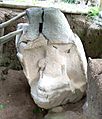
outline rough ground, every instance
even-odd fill
[[[6,77],[5,76],[6,80],[1,80],[1,76],[0,79],[0,105],[2,105],[5,107],[1,108],[0,109],[0,119],[40,119],[41,113],[42,112],[38,111],[38,108],[34,103],[30,95],[30,91],[29,86],[27,83],[27,81],[22,71],[9,70],[9,71]],[[4,68],[0,68],[0,73],[1,75],[1,70]]]
[[[1,73],[5,68],[1,68],[0,66],[0,119],[42,119],[42,117],[46,114],[47,114],[45,110],[43,111],[40,109],[35,105],[33,100],[30,94],[30,90],[29,86],[27,82],[27,80],[22,71],[11,70],[11,69],[9,70],[7,75],[3,75],[5,76],[2,78]],[[45,116],[47,117],[43,119],[85,119],[87,118],[83,118],[82,111],[82,107],[84,103],[85,100],[84,99],[75,104],[68,104],[63,106],[63,111],[65,112],[53,113],[49,113],[52,111],[49,111],[48,115]],[[2,79],[5,78],[5,80]],[[4,73],[6,73],[5,71]],[[57,110],[58,112],[58,109]]]

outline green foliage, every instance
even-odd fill
[[[75,3],[77,1],[75,0],[62,0],[63,2],[70,3]]]
[[[33,113],[41,113],[42,112],[40,108],[35,108],[37,109],[33,109]]]
[[[88,17],[91,17],[92,18],[98,15],[100,10],[99,11],[99,7],[92,7],[88,12]]]
[[[0,110],[1,110],[5,109],[5,105],[4,104],[0,104]]]

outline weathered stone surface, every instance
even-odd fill
[[[100,57],[101,59],[102,55],[102,44],[101,46],[102,40],[102,28],[100,27],[99,29],[99,27],[95,25],[93,28],[91,25],[87,31],[84,41],[86,48],[86,50],[88,54],[86,55],[93,57],[93,58],[98,57]]]
[[[86,119],[84,116],[78,113],[71,111],[65,111],[67,112],[55,113],[48,113],[48,115],[46,115],[44,119]]]
[[[75,103],[71,104],[73,103],[62,105],[64,106],[57,107],[53,109],[49,110],[48,114],[46,115],[44,119],[86,119],[85,115],[83,113],[83,109],[82,108],[85,102],[85,99],[81,100],[79,102]]]
[[[29,20],[29,24],[20,24],[18,25],[18,29],[22,28],[23,29],[23,33],[21,36],[17,34],[16,40],[17,54],[23,67],[24,72],[26,76],[31,87],[31,93],[33,98],[37,105],[38,105],[43,108],[47,109],[55,107],[59,105],[65,104],[68,102],[75,102],[81,99],[83,96],[86,89],[87,67],[87,63],[83,47],[81,42],[78,36],[72,32],[68,23],[64,15],[57,9],[52,8],[46,9],[34,8],[32,9],[28,9],[27,11],[27,15]],[[34,23],[35,21],[36,25],[34,27]],[[33,12],[33,16],[32,18],[32,14]],[[43,27],[40,26],[42,25]]]
[[[71,30],[67,20],[66,19],[64,15],[64,14],[61,13],[59,9],[59,11],[56,10],[52,12],[52,8],[50,8],[49,11],[46,9],[45,8],[44,16],[43,29],[42,33],[53,42],[57,42],[55,41],[56,39],[58,43],[58,39],[61,44],[61,42],[64,43],[62,42],[66,43],[70,43],[68,42],[72,43],[73,37],[73,32]]]
[[[63,110],[65,109],[61,106],[57,106],[59,107],[52,108],[49,112],[56,113],[65,111]]]
[[[86,106],[84,110],[87,116],[92,119],[102,119],[102,59],[89,59],[88,72],[88,80],[87,95],[87,101]]]

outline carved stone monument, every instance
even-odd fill
[[[54,8],[29,8],[24,12],[19,14],[19,15],[4,23],[0,24],[0,28],[4,28],[5,27],[14,21],[25,15],[26,15],[28,19],[28,23],[22,23],[18,24],[18,26],[17,31],[12,32],[4,36],[0,37],[0,44],[7,42],[11,39],[10,38],[16,35],[16,41],[17,55],[22,65],[23,69],[24,72],[28,80],[28,82],[31,88],[31,94],[36,104],[42,108],[48,109],[61,105],[65,104],[69,102],[74,103],[78,101],[82,98],[85,93],[86,88],[87,70],[87,63],[83,46],[79,37],[75,34],[74,34],[70,28],[69,24],[63,13],[59,10]]]
[[[28,82],[31,88],[31,94],[36,104],[42,108],[48,109],[51,108],[68,103],[69,102],[75,102],[81,99],[83,96],[85,92],[86,88],[87,68],[87,64],[85,55],[83,47],[81,42],[78,36],[72,32],[68,23],[64,15],[60,10],[52,8],[48,8],[44,9],[40,8],[31,8],[26,10],[26,14],[29,21],[29,23],[19,24],[18,26],[18,30],[23,28],[23,33],[20,34],[16,36],[17,55],[22,65],[23,69],[24,72],[28,80]]]

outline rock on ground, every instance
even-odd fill
[[[85,108],[86,108],[85,112],[87,116],[88,116],[93,119],[102,119],[102,59],[89,59],[88,72],[88,84],[87,88],[88,86],[87,91],[87,104]]]
[[[53,109],[49,110],[48,114],[46,115],[44,119],[87,119],[85,115],[83,113],[83,107],[85,100],[85,98],[83,98],[83,99],[76,103],[72,104],[71,103],[69,104],[64,105],[59,107],[57,107]]]
[[[55,113],[50,113],[43,119],[86,119],[84,116],[75,112],[69,111],[65,111],[67,112]]]

